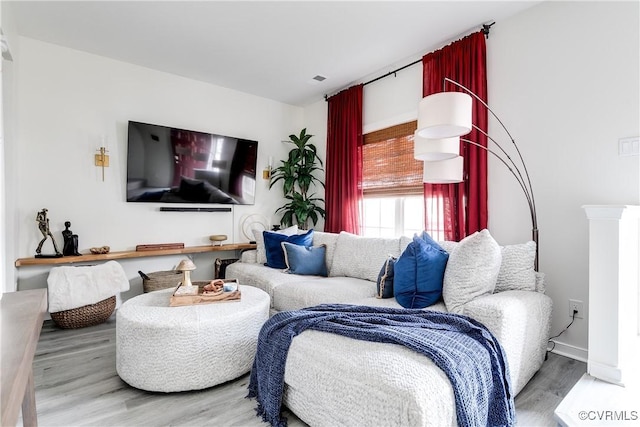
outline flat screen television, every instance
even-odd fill
[[[129,121],[128,129],[127,178],[127,202],[218,204],[254,204],[255,200],[256,170],[258,141],[250,140],[215,134],[179,129],[165,126]]]

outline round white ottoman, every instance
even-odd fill
[[[237,302],[225,302],[177,307],[168,307],[173,288],[139,295],[127,301],[116,312],[116,369],[119,376],[131,386],[148,391],[171,392],[202,389],[216,385],[243,375],[251,369],[256,349],[258,335],[263,324],[268,319],[270,302],[268,294],[257,288],[249,286],[241,286],[241,300]]]

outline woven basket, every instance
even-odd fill
[[[143,292],[147,293],[148,292],[165,289],[173,287],[174,289],[178,285],[181,280],[182,276],[182,272],[174,270],[168,271],[162,271],[154,272],[147,274],[148,279],[143,279]]]
[[[105,322],[112,314],[116,305],[116,296],[111,297],[93,304],[87,305],[73,309],[50,313],[51,317],[55,324],[61,328],[68,329],[73,329],[96,325]]]

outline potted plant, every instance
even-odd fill
[[[325,218],[325,210],[319,205],[324,203],[323,198],[315,197],[315,193],[310,193],[310,189],[319,184],[324,187],[324,183],[316,177],[315,173],[323,171],[323,163],[317,154],[316,146],[308,141],[314,135],[308,134],[304,128],[298,136],[291,134],[289,143],[296,145],[289,151],[287,159],[281,161],[282,165],[272,170],[269,189],[274,186],[278,181],[282,181],[283,196],[288,200],[286,204],[276,210],[276,213],[283,213],[280,223],[283,226],[290,226],[296,224],[302,229],[308,229],[310,219],[314,226],[320,217]]]

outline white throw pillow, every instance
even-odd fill
[[[364,237],[351,234],[343,231],[339,234],[336,245],[333,257],[333,261],[328,275],[332,277],[341,276],[358,278],[376,282],[381,267],[390,255],[395,257],[399,256],[400,248],[400,238],[384,238]]]
[[[536,292],[542,293],[544,294],[546,290],[544,280],[545,282],[545,275],[546,274],[538,272],[534,272],[536,280],[535,287]]]
[[[438,243],[444,250],[450,254],[455,248],[458,244],[460,242],[452,241],[439,241]]]
[[[448,311],[455,313],[462,314],[466,303],[480,296],[493,293],[501,264],[501,252],[500,247],[490,234],[488,230],[484,229],[469,236],[460,241],[450,253],[444,276],[443,287],[443,298]]]
[[[509,290],[519,290],[536,291],[536,279],[534,267],[534,263],[536,248],[535,242],[530,241],[523,244],[510,245],[501,247],[502,261],[494,292],[499,292]]]
[[[267,262],[266,255],[263,232],[265,230],[257,229],[252,230],[257,247],[256,263],[264,264]],[[298,233],[298,228],[297,224],[292,226],[281,230],[273,231],[273,232],[289,236],[293,235]]]
[[[328,272],[331,270],[335,250],[339,234],[326,232],[314,231],[313,240],[313,246],[326,245],[326,254],[325,259]]]

